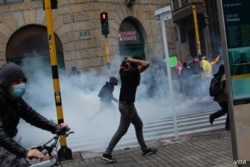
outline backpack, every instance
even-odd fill
[[[217,96],[220,92],[221,90],[220,86],[221,80],[221,76],[223,75],[213,75],[215,76],[211,79],[209,89],[209,93],[211,97],[213,97]]]

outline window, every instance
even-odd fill
[[[189,0],[181,0],[181,5],[184,6],[189,3]]]
[[[173,0],[173,5],[174,9],[178,9],[179,7],[179,2],[178,1],[180,0]]]
[[[179,27],[180,29],[180,37],[181,43],[185,43],[186,41],[186,32],[185,27],[181,26]]]

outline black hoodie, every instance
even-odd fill
[[[21,68],[17,65],[13,63],[9,63],[4,65],[0,71],[0,147],[3,147],[14,154],[20,157],[26,157],[27,151],[26,149],[17,143],[12,139],[17,133],[17,127],[21,118],[32,125],[51,132],[54,133],[56,128],[56,124],[50,121],[35,111],[24,101],[22,97],[17,98],[13,97],[7,92],[7,88],[10,86],[13,81],[20,79],[26,79],[24,74]]]

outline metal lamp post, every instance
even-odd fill
[[[168,46],[166,30],[165,26],[165,22],[166,20],[170,20],[172,17],[171,11],[171,7],[170,6],[166,6],[166,7],[156,10],[155,13],[156,20],[160,21],[161,25],[162,35],[163,39],[164,51],[166,62],[168,76],[168,80],[170,93],[170,97],[171,103],[169,104],[174,104],[172,103],[173,97],[173,86],[171,72],[169,59],[169,55]],[[178,132],[177,125],[176,114],[173,108],[171,107],[170,107],[173,112],[173,117],[175,133],[175,139],[178,139]]]

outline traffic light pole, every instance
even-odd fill
[[[52,15],[51,4],[51,0],[44,0],[45,12],[46,16],[47,30],[48,40],[49,48],[50,60],[52,72],[53,82],[54,92],[56,108],[57,113],[58,123],[59,124],[64,122],[63,116],[62,105],[61,96],[59,79],[57,62],[56,49],[54,33],[53,26]],[[72,155],[71,148],[70,150],[67,146],[66,137],[62,135],[61,137],[60,135],[60,141],[61,147],[58,152],[58,156],[59,160],[67,160],[72,159]]]
[[[104,43],[105,55],[107,67],[109,77],[111,75],[110,68],[110,60],[109,45],[107,36],[105,36]]]
[[[102,36],[103,34],[105,38],[104,41],[105,56],[107,67],[107,72],[109,76],[111,75],[110,68],[110,60],[109,45],[107,35],[108,37],[109,31],[108,17],[108,13],[102,10],[100,13],[100,18],[101,26]]]
[[[195,34],[196,44],[197,56],[200,56],[201,54],[200,37],[199,39],[199,30],[197,18],[197,13],[196,6],[194,5],[192,5],[193,18],[194,22],[194,26]]]

